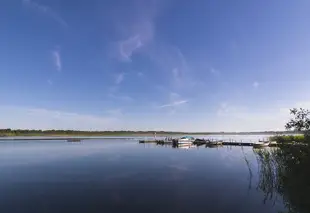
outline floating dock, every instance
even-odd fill
[[[72,139],[67,139],[67,142],[81,142],[81,139],[77,138],[70,138]]]
[[[139,143],[162,143],[165,141],[163,140],[139,140]]]
[[[255,144],[251,142],[231,142],[225,141],[227,142],[222,142],[222,145],[229,146],[252,146]]]
[[[264,144],[260,142],[262,141],[255,142],[257,143],[251,142],[240,141],[228,140],[228,141],[209,139],[197,139],[190,145],[200,146],[204,145],[207,147],[229,146],[248,146],[257,148],[258,146],[256,145]],[[177,139],[174,139],[170,140],[140,140],[139,143],[155,143],[159,145],[171,145],[174,147],[179,147],[178,141]],[[269,145],[269,147],[274,147],[279,145],[275,142],[270,142]],[[260,148],[267,147],[265,146],[261,146]]]

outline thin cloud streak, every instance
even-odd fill
[[[51,52],[53,53],[52,54],[55,66],[58,72],[59,70],[59,73],[62,69],[62,65],[60,52],[59,50],[55,50]]]
[[[188,103],[188,100],[183,100],[179,101],[177,101],[164,105],[158,107],[160,108],[173,107],[178,106],[183,104]]]
[[[28,7],[33,9],[34,10],[47,16],[48,16],[53,19],[61,25],[65,27],[69,26],[68,25],[60,15],[55,12],[48,6],[39,4],[31,0],[23,0],[23,4]]]
[[[117,84],[117,85],[121,83],[124,79],[124,73],[121,73],[117,75],[115,80],[115,84]]]

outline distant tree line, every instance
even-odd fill
[[[54,136],[61,135],[59,136],[68,135],[82,135],[86,136],[91,135],[91,136],[112,135],[118,135],[123,134],[121,135],[136,134],[142,134],[153,133],[151,132],[142,132],[136,131],[138,132],[128,131],[88,131],[68,130],[55,130],[53,129],[49,130],[45,130],[25,129],[0,129],[0,136],[39,136],[44,135],[42,136],[50,135]]]
[[[242,135],[247,134],[287,134],[296,133],[296,131],[280,131],[276,132],[272,131],[254,132],[184,132],[162,131],[124,131],[126,130],[118,131],[90,131],[68,130],[57,130],[53,129],[49,130],[24,129],[13,129],[7,128],[9,129],[0,129],[0,136],[4,137],[7,136],[64,136],[69,135],[94,136],[117,135],[154,135],[156,132],[156,135],[182,135],[186,134],[193,135],[213,135],[234,134],[238,134]]]

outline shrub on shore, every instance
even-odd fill
[[[305,140],[305,136],[303,135],[282,135],[280,136],[272,136],[270,137],[270,141],[277,141],[277,143],[289,143],[293,142],[302,143],[306,142]]]

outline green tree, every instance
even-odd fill
[[[310,111],[306,109],[301,108],[297,109],[298,108],[292,108],[294,109],[290,109],[290,114],[294,116],[285,126],[286,129],[289,130],[302,131],[305,137],[305,142],[310,143]]]

